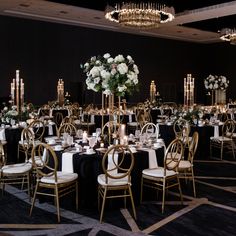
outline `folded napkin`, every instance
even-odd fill
[[[6,140],[5,133],[5,129],[3,128],[4,129],[0,129],[0,140]]]
[[[53,135],[53,126],[50,124],[48,124],[48,135]]]
[[[219,136],[219,126],[215,125],[217,126],[214,126],[214,138],[218,138]]]
[[[112,175],[117,174],[117,169],[115,165],[117,165],[118,161],[118,155],[116,152],[114,155],[114,160],[113,157],[113,153],[109,153],[108,156],[108,168],[109,174],[110,174]]]
[[[129,114],[129,123],[133,122],[132,121],[132,114]]]
[[[91,123],[95,123],[95,120],[94,115],[91,115]]]
[[[74,172],[73,165],[73,155],[74,155],[73,153],[65,152],[62,155],[62,172],[72,173]]]

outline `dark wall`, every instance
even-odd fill
[[[231,98],[236,98],[233,88],[236,86],[236,72],[234,59],[236,51],[236,47],[225,43],[221,43],[210,45],[190,43],[171,40],[154,38],[85,28],[16,18],[11,17],[1,16],[0,21],[1,34],[0,41],[0,76],[1,80],[0,91],[0,97],[8,97],[10,93],[10,82],[15,76],[15,70],[20,68],[20,75],[24,80],[26,88],[26,93],[25,100],[37,104],[42,104],[48,101],[56,99],[56,87],[58,78],[63,78],[65,82],[65,90],[70,92],[74,100],[84,103],[100,103],[100,95],[87,90],[84,82],[86,77],[80,68],[80,64],[85,62],[92,56],[109,52],[113,57],[118,54],[131,55],[139,67],[140,92],[128,97],[128,102],[144,101],[149,95],[149,86],[151,80],[155,80],[158,88],[165,101],[175,101],[179,103],[183,103],[183,79],[187,73],[191,73],[195,77],[196,85],[196,101],[199,103],[204,103],[206,99],[203,81],[209,74],[221,74],[226,76],[230,81],[230,87],[227,91],[227,96]]]

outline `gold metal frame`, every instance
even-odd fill
[[[116,145],[107,150],[103,157],[102,164],[103,171],[105,176],[105,185],[98,184],[98,208],[100,208],[100,196],[103,200],[102,205],[100,216],[100,223],[102,222],[105,204],[106,199],[119,198],[124,198],[124,204],[126,208],[126,198],[130,196],[133,212],[134,217],[136,220],[136,213],[131,187],[131,172],[133,168],[134,164],[134,157],[131,151],[128,146],[120,145]],[[113,185],[108,182],[111,180],[120,180],[124,178],[128,179],[127,183],[125,183],[118,185]],[[110,153],[112,155],[113,167],[109,170],[107,164]],[[125,159],[127,160],[127,158],[130,158],[129,166],[125,167],[123,166]],[[115,158],[115,154],[119,154],[117,162],[116,162]],[[120,174],[114,174],[114,171]],[[111,192],[111,195],[108,195],[108,192]],[[118,194],[113,194],[118,191]],[[124,191],[123,194],[120,192]]]
[[[163,168],[163,177],[155,177],[151,175],[143,174],[145,173],[142,174],[141,183],[141,187],[140,202],[142,202],[143,198],[143,187],[146,187],[151,188],[156,190],[160,190],[163,192],[162,195],[162,213],[164,212],[165,200],[165,194],[166,190],[173,187],[178,186],[180,197],[181,202],[183,205],[183,200],[181,187],[179,178],[178,173],[178,166],[184,150],[182,142],[178,139],[174,139],[169,145],[166,150],[164,160],[164,167],[160,167],[156,168]],[[176,171],[175,172],[175,174],[167,177],[166,172],[170,170]]]
[[[72,136],[75,136],[77,131],[76,127],[72,124],[70,123],[63,123],[59,128],[57,134],[58,138],[60,137],[62,133],[67,133]]]
[[[190,164],[190,167],[188,168],[183,168],[181,164],[182,160],[180,160],[179,169],[178,167],[179,174],[179,178],[183,178],[186,180],[190,179],[191,181],[192,179],[193,189],[193,193],[195,198],[196,196],[196,191],[195,182],[193,166],[194,166],[193,163],[194,158],[198,145],[199,136],[198,132],[195,131],[193,134],[192,138],[190,142],[188,156],[187,162],[188,160]]]
[[[30,217],[32,214],[33,208],[35,203],[36,195],[42,195],[54,197],[56,206],[57,208],[57,219],[59,223],[60,221],[60,213],[59,198],[64,196],[72,192],[75,192],[76,210],[78,210],[78,179],[62,183],[58,183],[57,171],[58,167],[58,162],[57,157],[53,149],[48,145],[44,143],[40,143],[33,148],[32,153],[32,158],[33,166],[36,170],[36,176],[37,180],[33,198],[30,211]],[[54,176],[55,183],[43,183],[41,180],[42,177],[51,177],[49,176]],[[39,157],[43,164],[43,169],[42,167],[38,167],[36,163],[35,156]],[[53,190],[53,193],[49,193],[41,191],[40,192],[41,187],[43,189],[49,189]]]
[[[222,127],[222,132],[221,139],[215,138],[210,139],[210,157],[212,157],[212,147],[219,148],[220,148],[220,155],[221,161],[223,158],[223,154],[224,148],[230,148],[233,154],[234,159],[235,159],[234,146],[233,135],[235,128],[235,121],[231,119],[229,119],[225,121]]]

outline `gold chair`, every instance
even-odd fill
[[[24,163],[10,164],[6,164],[7,162],[4,152],[3,146],[0,142],[0,186],[2,186],[2,192],[5,188],[6,183],[7,184],[12,185],[21,185],[21,189],[23,189],[24,185],[27,184],[27,188],[29,197],[30,197],[30,187],[31,183],[30,182],[30,178],[32,166],[32,164],[27,161],[27,154],[28,152],[27,147],[25,151],[26,158]]]
[[[126,198],[130,196],[133,212],[134,217],[136,220],[136,212],[133,199],[131,187],[131,172],[133,168],[134,164],[134,159],[133,154],[127,146],[121,145],[116,145],[111,148],[104,154],[102,162],[102,167],[104,174],[100,174],[97,179],[98,183],[98,206],[100,209],[100,196],[102,199],[102,206],[100,216],[100,223],[102,222],[104,210],[106,199],[119,198],[124,198],[124,203],[126,208]]]
[[[144,125],[141,130],[141,135],[145,134],[147,139],[153,138],[158,139],[159,133],[159,127],[153,123],[148,123]]]
[[[220,155],[221,161],[223,158],[223,153],[224,149],[231,149],[234,159],[235,157],[233,136],[235,128],[235,121],[230,119],[229,119],[225,121],[222,127],[222,132],[221,136],[217,137],[210,137],[210,157],[212,157],[212,147],[220,149]]]
[[[165,200],[165,193],[167,189],[178,186],[181,202],[183,204],[182,193],[179,179],[178,170],[178,166],[181,158],[183,154],[183,146],[182,142],[178,139],[174,139],[169,145],[166,150],[164,160],[164,167],[159,167],[150,169],[145,169],[142,171],[141,186],[140,202],[142,202],[143,194],[143,187],[146,187],[158,190],[160,190],[163,192],[162,197],[162,213],[164,212]]]
[[[101,133],[103,137],[107,136],[107,138],[110,145],[112,138],[113,137],[114,137],[118,135],[119,127],[120,127],[119,123],[116,122],[118,121],[108,121],[102,128],[102,129]]]
[[[72,173],[57,171],[58,167],[58,162],[57,157],[53,149],[47,144],[42,143],[35,146],[32,151],[32,158],[33,166],[36,170],[36,179],[37,177],[36,185],[30,211],[30,217],[32,214],[33,208],[35,203],[36,195],[44,195],[54,197],[55,202],[57,209],[57,219],[60,223],[60,210],[59,201],[60,197],[64,196],[70,193],[75,192],[76,211],[78,208],[78,173]],[[43,164],[43,168],[39,168],[36,162],[35,156],[39,157]],[[49,192],[42,191],[46,189],[52,190]]]
[[[179,173],[179,178],[183,178],[187,180],[188,179],[192,180],[194,197],[196,197],[196,192],[195,183],[193,166],[194,166],[193,162],[194,158],[197,148],[198,144],[199,136],[198,132],[195,131],[193,134],[192,139],[190,142],[189,147],[188,157],[187,160],[185,160],[181,159],[179,163],[178,169]]]
[[[181,140],[183,144],[184,148],[188,148],[189,146],[189,142],[190,142],[192,137],[188,136],[190,135],[191,128],[190,125],[188,121],[182,118],[176,120],[173,125],[173,129],[175,134],[175,137]]]
[[[35,120],[30,123],[28,128],[31,129],[32,129],[32,130],[34,134],[34,141],[37,142],[42,142],[45,131],[45,126],[43,122],[44,121],[39,120]]]
[[[69,123],[65,123],[61,125],[58,130],[57,135],[59,138],[63,133],[67,133],[72,136],[75,136],[77,131],[75,126],[73,124]]]
[[[57,128],[59,128],[63,120],[63,118],[64,118],[62,113],[60,112],[55,112],[55,114],[53,116],[53,120],[56,125]]]

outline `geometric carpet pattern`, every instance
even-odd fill
[[[105,209],[104,218],[104,223],[99,224],[99,213],[97,209],[80,209],[79,212],[75,212],[72,206],[66,202],[62,202],[61,207],[61,222],[59,225],[56,220],[56,209],[54,205],[50,203],[40,203],[37,201],[31,218],[29,212],[30,206],[28,196],[26,193],[12,186],[7,186],[6,191],[0,200],[0,235],[38,236],[51,235],[65,235],[69,236],[80,235],[87,235],[91,236],[96,235],[152,235],[169,236],[173,235],[178,236],[203,236],[207,235],[232,236],[236,234],[236,162],[232,160],[222,160],[213,159],[209,160],[196,160],[194,166],[196,182],[197,198],[192,198],[192,183],[181,182],[184,198],[184,204],[180,205],[178,193],[172,192],[168,192],[165,210],[164,214],[161,213],[161,202],[155,200],[156,196],[153,192],[153,199],[144,201],[141,205],[136,206],[137,216],[137,221],[132,220],[132,209],[120,209],[120,207],[109,207]]]

